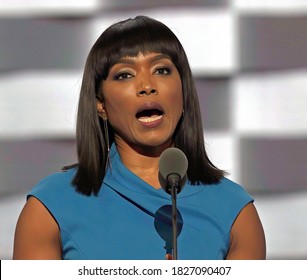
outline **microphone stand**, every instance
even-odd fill
[[[173,235],[172,233],[173,239],[173,260],[177,260],[178,259],[177,240],[177,186],[175,185],[173,185],[171,189],[172,205],[172,225]]]
[[[177,194],[180,180],[180,176],[179,175],[175,173],[171,173],[168,177],[169,188],[171,189],[172,205],[172,228],[173,254],[172,259],[177,261],[178,257],[177,238],[178,233],[177,226]]]
[[[161,174],[161,185],[166,192],[171,195],[172,199],[172,230],[173,254],[172,259],[177,260],[178,258],[177,239],[178,233],[177,214],[181,216],[179,211],[177,211],[177,195],[181,190],[185,182],[186,177],[186,173],[188,169],[188,162],[187,158],[183,152],[179,148],[171,147],[162,152],[159,162],[159,177]],[[180,225],[179,231],[181,232],[182,226]]]

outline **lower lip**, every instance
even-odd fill
[[[154,128],[158,126],[162,123],[163,119],[163,115],[162,118],[156,120],[151,122],[143,122],[139,120],[138,120],[141,125],[147,128]]]

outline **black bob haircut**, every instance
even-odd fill
[[[109,69],[121,58],[127,56],[135,57],[140,53],[146,54],[152,52],[165,54],[169,56],[179,72],[182,84],[184,117],[179,122],[173,136],[174,146],[180,149],[186,154],[189,164],[187,177],[191,184],[211,184],[218,183],[225,174],[222,170],[216,168],[208,158],[205,147],[201,114],[196,89],[186,54],[179,40],[169,28],[161,22],[145,16],[139,16],[129,19],[113,24],[102,33],[93,46],[87,58],[82,81],[77,117],[76,138],[78,161],[76,173],[72,181],[78,192],[87,195],[98,194],[107,170],[108,155],[106,135],[108,135],[110,146],[114,141],[114,131],[108,122],[108,133],[106,133],[101,119],[98,115],[96,107],[97,98],[103,100],[101,85],[108,75]]]

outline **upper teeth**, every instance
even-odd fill
[[[143,117],[139,118],[139,121],[143,122],[148,123],[158,120],[162,118],[162,115],[155,115],[157,116],[147,117]]]

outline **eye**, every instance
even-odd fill
[[[155,70],[155,74],[162,75],[167,75],[171,73],[171,70],[167,67],[161,67]]]
[[[121,73],[117,73],[114,77],[114,80],[122,80],[129,79],[133,77],[133,75],[127,72],[119,72]]]

